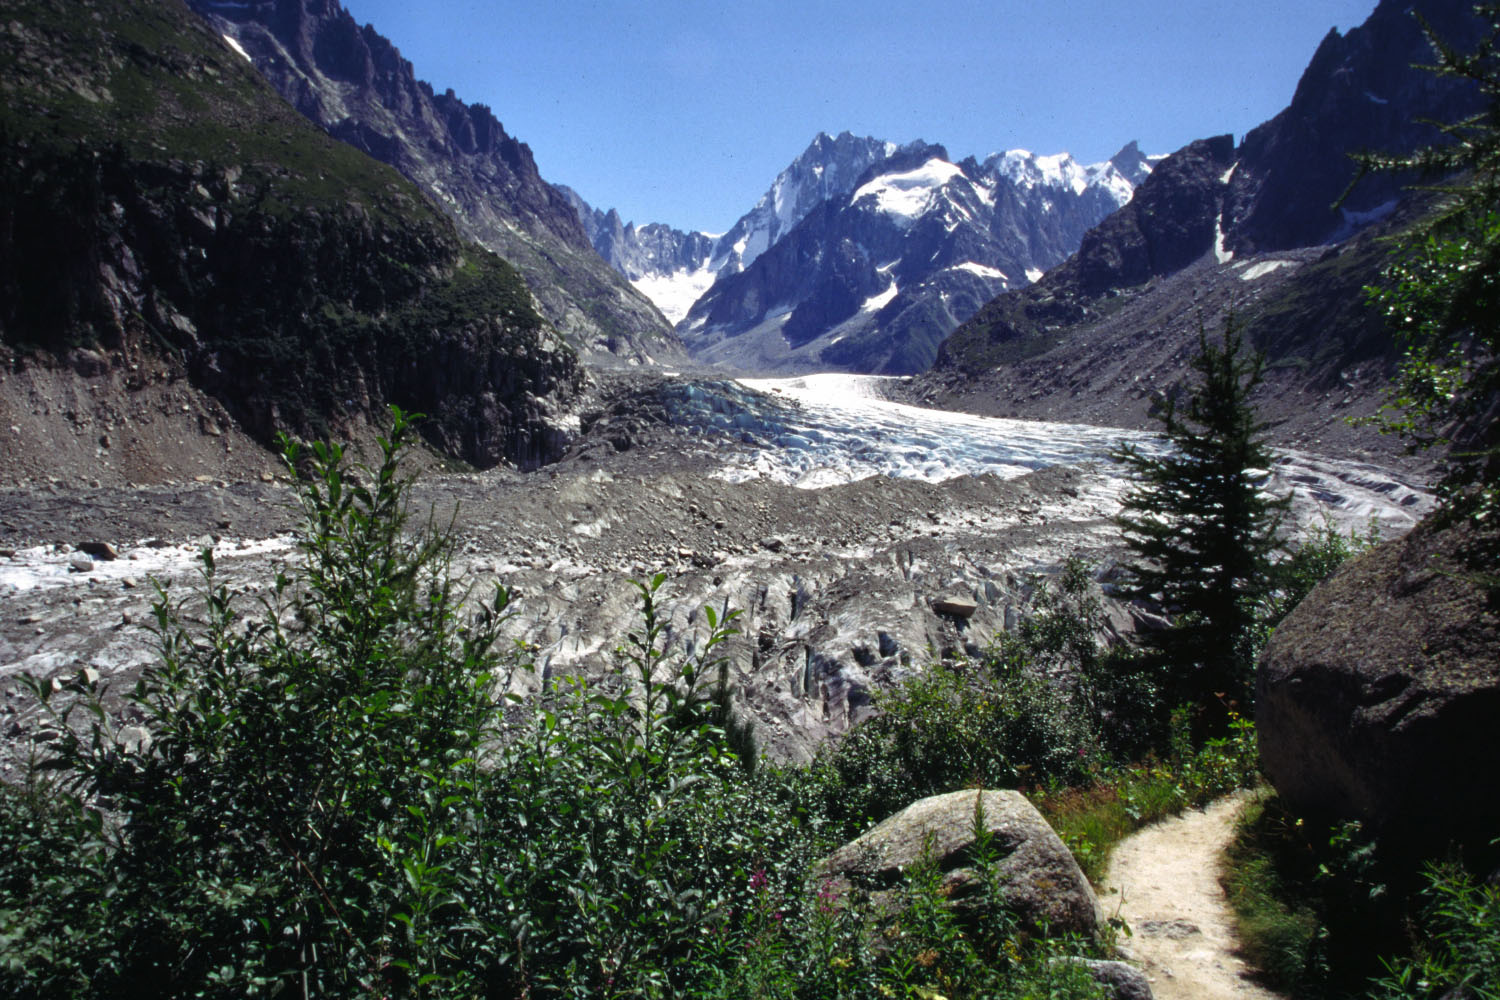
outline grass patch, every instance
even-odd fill
[[[1263,795],[1249,804],[1239,818],[1237,834],[1226,851],[1220,879],[1233,912],[1244,959],[1261,971],[1275,988],[1295,996],[1309,995],[1315,984],[1316,948],[1322,924],[1304,884],[1290,873],[1306,865],[1289,863],[1288,852],[1302,852],[1299,824],[1285,815],[1276,801]]]
[[[1230,737],[1209,742],[1197,753],[1184,752],[1168,763],[1150,762],[1105,772],[1091,785],[1042,791],[1031,795],[1032,801],[1072,852],[1088,879],[1097,886],[1103,882],[1113,848],[1124,838],[1140,828],[1256,783],[1258,762],[1253,724],[1235,717]]]

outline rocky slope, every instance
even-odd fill
[[[80,475],[106,482],[147,481],[238,468],[277,432],[354,434],[384,422],[388,403],[431,414],[424,433],[437,450],[475,465],[534,464],[557,452],[562,436],[554,411],[581,383],[575,355],[534,311],[526,288],[505,260],[460,240],[452,225],[397,173],[325,135],[286,105],[251,67],[179,0],[30,0],[10,5],[0,31],[0,172],[0,360],[0,409],[7,438],[0,473],[9,482]]]
[[[1369,237],[1410,223],[1422,200],[1399,207],[1400,178],[1366,178],[1338,211],[1331,206],[1356,174],[1347,153],[1360,148],[1411,149],[1436,135],[1422,118],[1451,118],[1474,106],[1475,93],[1457,81],[1441,81],[1411,64],[1431,54],[1416,22],[1400,4],[1386,2],[1349,35],[1329,34],[1306,71],[1288,109],[1235,144],[1229,135],[1197,141],[1160,163],[1127,206],[1085,235],[1077,254],[1029,288],[1003,294],[983,307],[944,343],[929,374],[912,387],[914,397],[985,412],[1146,425],[1163,392],[1175,391],[1177,366],[1193,350],[1200,318],[1211,324],[1230,311],[1249,327],[1252,343],[1268,352],[1273,371],[1261,400],[1271,419],[1294,422],[1306,440],[1369,447],[1371,435],[1339,427],[1340,416],[1372,413],[1397,357],[1378,317],[1364,307],[1362,287],[1375,280],[1386,255]],[[1441,34],[1462,46],[1476,37],[1477,22],[1454,9],[1433,20]]]
[[[519,270],[535,296],[540,312],[586,355],[641,361],[679,356],[679,346],[666,321],[650,302],[604,263],[593,250],[566,196],[541,178],[529,147],[508,134],[487,106],[462,102],[451,90],[440,94],[415,75],[412,65],[372,25],[361,27],[336,0],[192,0],[192,7],[243,52],[289,102],[329,134],[398,169],[453,218],[462,234],[503,256]]]

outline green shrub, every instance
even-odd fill
[[[162,589],[154,610],[161,657],[126,697],[150,738],[125,740],[90,685],[80,682],[56,711],[47,765],[59,774],[57,804],[40,810],[69,819],[79,848],[70,888],[90,899],[86,995],[125,995],[147,982],[161,996],[271,990],[296,982],[303,991],[345,993],[449,978],[452,942],[469,915],[460,890],[468,857],[481,836],[471,803],[488,778],[480,759],[499,737],[495,669],[518,665],[496,654],[508,596],[502,588],[468,614],[447,573],[447,541],[431,529],[405,533],[405,484],[394,473],[411,424],[398,412],[378,471],[349,470],[338,447],[315,446],[301,495],[306,517],[296,544],[304,560],[297,579],[280,574],[254,617],[241,615],[242,598],[217,582],[211,551],[204,551],[203,626],[189,631],[181,604]],[[75,953],[8,954],[9,970],[37,994],[70,994],[64,979]],[[20,889],[33,920],[56,930],[77,927],[44,896],[46,882],[33,877]],[[50,705],[62,700],[35,683],[33,691]],[[288,445],[289,466],[301,456]]]
[[[1372,522],[1364,533],[1354,530],[1346,534],[1340,532],[1331,522],[1326,521],[1289,552],[1288,557],[1275,566],[1272,573],[1272,589],[1263,602],[1258,618],[1260,632],[1256,648],[1263,646],[1271,631],[1321,582],[1333,574],[1344,562],[1374,547],[1380,540],[1378,525]]]
[[[615,997],[1093,997],[1097,990],[1080,968],[1052,960],[1088,948],[1088,942],[1028,941],[999,920],[979,934],[960,926],[929,871],[900,890],[907,904],[898,914],[808,878],[814,862],[843,840],[847,825],[821,811],[824,775],[800,768],[747,768],[729,748],[722,649],[736,615],[705,608],[692,651],[667,648],[659,577],[638,584],[641,624],[621,641],[613,671],[590,684],[562,677],[525,702],[503,697],[511,673],[530,668],[524,652],[501,640],[508,593],[473,601],[449,579],[447,534],[406,518],[407,483],[395,472],[412,427],[399,412],[376,469],[348,465],[340,448],[318,444],[303,464],[300,561],[258,602],[221,584],[206,552],[200,606],[161,591],[155,614],[161,656],[124,700],[141,729],[121,732],[99,689],[82,677],[59,690],[35,680],[30,687],[54,715],[29,785],[0,791],[0,991],[18,997],[234,996]],[[304,456],[289,444],[285,458],[294,470]]]
[[[1296,828],[1273,801],[1270,809],[1264,799],[1249,804],[1239,818],[1235,837],[1225,852],[1221,881],[1235,916],[1237,934],[1244,957],[1280,991],[1297,995],[1314,995],[1320,976],[1317,950],[1322,924],[1307,886],[1297,885],[1295,868],[1285,856],[1301,839]]]
[[[709,682],[734,616],[704,611],[708,635],[692,656],[667,652],[655,601],[661,578],[640,585],[644,626],[621,646],[618,671],[593,688],[565,680],[549,687],[534,710],[502,699],[507,673],[529,665],[499,638],[509,595],[501,588],[469,610],[447,574],[449,539],[431,526],[407,532],[406,484],[395,472],[411,426],[399,412],[378,469],[349,468],[339,448],[315,445],[302,486],[301,568],[279,578],[254,615],[216,578],[211,553],[204,553],[203,625],[189,628],[182,604],[163,591],[156,608],[160,658],[126,698],[150,739],[125,739],[89,684],[31,686],[56,714],[44,761],[56,779],[0,796],[0,839],[17,846],[0,865],[8,902],[0,911],[0,992],[42,996],[124,996],[148,982],[153,996],[275,993],[440,995],[668,991],[690,974],[704,929],[743,909],[753,869],[775,863],[778,893],[798,890],[812,844],[798,838],[799,819],[762,790],[724,747]]]
[[[1089,879],[1098,886],[1104,882],[1111,852],[1118,842],[1139,828],[1243,788],[1252,787],[1258,780],[1258,754],[1253,724],[1231,714],[1229,736],[1209,741],[1201,750],[1191,751],[1186,738],[1186,721],[1179,712],[1176,721],[1178,755],[1166,759],[1106,768],[1094,773],[1089,783],[1070,787],[1056,787],[1033,793],[1033,802],[1070,849]]]
[[[822,808],[832,817],[853,820],[884,818],[920,798],[968,787],[1013,788],[1049,779],[1076,780],[1086,774],[1095,740],[1082,713],[1050,681],[1002,664],[981,663],[960,665],[932,664],[920,675],[875,698],[880,714],[852,729],[837,746],[823,750],[815,766],[827,774],[828,792]]]
[[[1480,882],[1470,874],[1451,865],[1432,867],[1427,874],[1428,885],[1423,895],[1427,904],[1416,952],[1411,958],[1387,963],[1387,975],[1376,983],[1371,995],[1378,1000],[1396,1000],[1400,998],[1452,998],[1458,1000],[1495,1000],[1500,997],[1500,887]]]

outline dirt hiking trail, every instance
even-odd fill
[[[1245,963],[1234,954],[1235,942],[1231,911],[1217,878],[1220,854],[1234,834],[1234,821],[1245,804],[1247,793],[1240,793],[1143,829],[1121,842],[1114,851],[1104,885],[1115,892],[1100,900],[1109,912],[1124,898],[1120,912],[1134,933],[1123,942],[1131,956],[1142,964],[1157,1000],[1284,1000],[1251,980]]]

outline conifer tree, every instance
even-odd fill
[[[1201,733],[1218,728],[1231,705],[1247,711],[1253,680],[1257,610],[1270,588],[1272,556],[1279,547],[1279,528],[1290,499],[1270,497],[1261,487],[1272,459],[1249,399],[1262,378],[1264,355],[1248,353],[1232,316],[1224,321],[1222,344],[1212,344],[1202,323],[1199,329],[1200,352],[1190,364],[1197,377],[1182,410],[1169,398],[1163,417],[1166,450],[1152,454],[1126,444],[1112,455],[1129,467],[1136,481],[1116,521],[1135,557],[1123,595],[1157,605],[1168,613],[1172,626],[1146,636],[1147,654],[1158,660],[1170,698],[1193,705]]]

